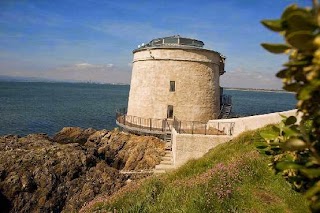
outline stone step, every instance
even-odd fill
[[[167,153],[163,156],[167,157],[171,157],[172,159],[173,156],[171,150],[170,153]]]
[[[160,164],[165,165],[173,165],[173,161],[171,160],[162,160],[159,165],[162,165]]]
[[[172,156],[164,156],[160,159],[165,160],[171,160],[172,162]]]
[[[171,143],[166,143],[165,146],[166,148],[169,147],[171,148]]]
[[[155,166],[155,169],[158,170],[168,170],[175,169],[175,166],[173,165],[169,165],[163,164],[159,163],[161,164]]]

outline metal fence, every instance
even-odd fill
[[[230,95],[222,95],[221,97],[221,101],[220,105],[232,105],[232,96]]]
[[[210,124],[202,122],[192,121],[181,121],[175,117],[172,121],[172,119],[165,119],[143,118],[135,116],[127,115],[126,109],[120,109],[122,110],[117,110],[116,115],[116,119],[118,123],[124,126],[139,129],[143,132],[144,130],[150,132],[155,132],[170,133],[173,127],[178,133],[183,134],[192,134],[213,135],[233,135],[234,122],[210,122]]]
[[[178,133],[183,134],[193,134],[214,135],[231,135],[233,134],[234,122],[210,122],[210,124],[201,122],[193,121],[181,121],[176,118],[174,118],[173,125],[173,127]]]
[[[143,118],[135,116],[127,115],[126,111],[122,109],[116,112],[116,118],[117,122],[124,125],[125,126],[136,128],[143,130],[147,130],[153,132],[163,132],[163,133],[167,132],[171,132],[171,130],[173,122],[172,120],[162,119],[147,118]]]

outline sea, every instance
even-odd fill
[[[15,134],[22,136],[33,133],[46,133],[51,136],[66,126],[75,126],[84,128],[107,129],[111,130],[116,127],[115,120],[115,116],[116,110],[127,106],[130,85],[124,85],[99,84],[85,83],[60,83],[26,82],[0,82],[0,135]],[[294,94],[285,92],[251,91],[233,90],[225,89],[224,94],[232,96],[233,107],[232,116],[236,117],[262,114],[289,110],[295,108],[296,101]]]

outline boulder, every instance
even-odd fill
[[[83,129],[79,127],[64,127],[63,129],[53,136],[53,141],[60,143],[76,143],[83,144],[87,141],[90,136],[96,132],[96,130],[91,128],[85,129]]]

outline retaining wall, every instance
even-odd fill
[[[274,124],[278,123],[283,119],[280,115],[280,114],[288,117],[291,116],[297,116],[297,110],[291,110],[287,111],[273,113],[260,115],[237,118],[225,119],[213,120],[209,120],[208,123],[209,128],[211,125],[213,128],[216,122],[234,122],[233,137],[237,136],[241,133],[248,130],[252,130],[260,128],[269,124]]]
[[[224,143],[232,139],[232,136],[222,135],[207,135],[193,134],[195,135],[189,134],[178,134],[173,128],[172,133],[172,149],[174,165],[178,167],[182,165],[191,159],[195,159],[201,157],[211,149],[219,144]]]
[[[292,115],[295,116],[297,115],[297,110],[292,110],[288,111],[267,114],[238,118],[226,119],[212,120],[208,121],[208,125],[214,127],[217,122],[221,122],[223,126],[223,122],[233,122],[235,123],[233,132],[233,136],[221,135],[217,135],[185,134],[178,134],[173,127],[172,134],[172,145],[173,161],[175,166],[178,167],[182,165],[191,159],[196,159],[201,157],[211,149],[220,144],[230,141],[232,138],[237,136],[241,133],[248,130],[252,130],[260,128],[269,124],[274,124],[278,123],[283,119],[280,114],[288,117]],[[299,113],[298,118],[302,115]]]

